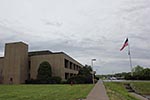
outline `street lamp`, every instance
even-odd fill
[[[97,60],[95,59],[91,59],[91,66],[93,69],[92,75],[93,83],[94,84],[95,84],[94,79],[94,73],[93,62]]]

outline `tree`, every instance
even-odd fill
[[[47,62],[45,61],[41,63],[38,70],[37,80],[41,81],[39,82],[42,83],[48,83],[52,75],[51,69],[51,65]]]
[[[92,70],[91,66],[86,65],[80,69],[78,75],[70,78],[67,80],[68,83],[72,82],[80,84],[91,83],[92,83],[92,73],[91,75]]]
[[[85,65],[84,67],[80,69],[78,75],[82,75],[86,76],[93,75],[91,74],[92,70],[91,66]]]
[[[148,68],[144,68],[146,69],[142,70],[142,76],[143,76],[142,80],[150,80],[150,69]]]
[[[143,79],[142,70],[143,72],[144,68],[138,65],[133,69],[133,74],[132,78],[136,80]]]
[[[115,77],[124,77],[124,79],[129,80],[150,80],[150,69],[148,68],[144,68],[138,65],[135,67],[134,67],[133,71],[133,75],[131,75],[131,72],[127,72],[129,73],[125,72],[115,74]],[[107,76],[108,76],[108,75],[107,74]]]
[[[136,75],[140,74],[144,68],[138,65],[133,69],[133,74]]]

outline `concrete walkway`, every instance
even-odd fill
[[[87,100],[109,100],[109,98],[108,97],[104,86],[102,80],[99,80],[95,85],[94,87],[88,95],[86,99]]]

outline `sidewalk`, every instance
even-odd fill
[[[91,92],[89,93],[86,99],[87,100],[109,100],[109,98],[108,97],[104,86],[102,80],[99,80],[95,85]]]

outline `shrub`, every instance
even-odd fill
[[[34,79],[28,79],[30,80],[26,80],[25,83],[28,84],[39,84],[40,82],[40,80]]]
[[[60,78],[62,77],[55,76],[53,77],[51,77],[48,83],[55,84],[60,84],[62,79]]]
[[[77,75],[79,76],[75,76],[68,79],[67,82],[68,83],[70,84],[72,82],[76,84],[85,84],[86,82],[86,77],[85,77],[81,75]]]
[[[63,80],[62,82],[61,80],[61,84],[67,84],[67,80]]]

